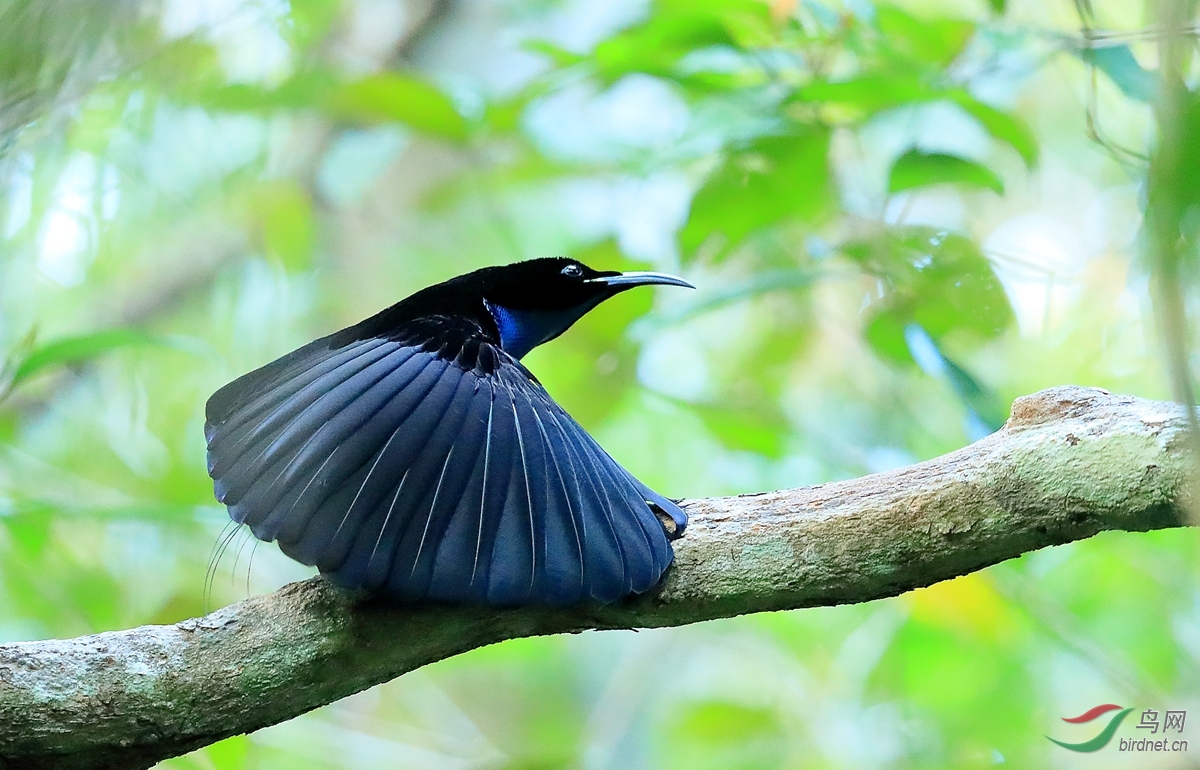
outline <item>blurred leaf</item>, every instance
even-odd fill
[[[865,116],[903,105],[936,98],[936,92],[919,77],[911,73],[898,71],[894,73],[873,73],[841,81],[815,81],[798,90],[791,101],[827,104],[833,103],[851,106],[858,109]]]
[[[717,701],[708,701],[692,705],[669,730],[672,735],[689,735],[689,740],[673,743],[671,756],[663,757],[668,767],[692,770],[736,770],[780,767],[785,757],[786,744],[778,716],[767,708]]]
[[[265,88],[259,85],[245,84],[223,85],[199,96],[198,101],[210,109],[225,111],[263,113],[287,109],[304,109],[319,108],[340,85],[338,77],[326,69],[314,69],[297,73],[275,88]]]
[[[998,431],[1008,419],[1008,410],[1005,404],[994,391],[984,385],[965,368],[943,353],[942,357],[945,366],[946,378],[964,405],[988,433]],[[983,435],[971,435],[972,440],[978,440]]]
[[[974,32],[975,25],[969,22],[945,18],[919,19],[894,6],[881,5],[876,8],[876,17],[880,30],[887,38],[890,45],[914,59],[941,67],[947,65],[958,56]]]
[[[1036,164],[1039,153],[1037,141],[1033,133],[1025,123],[1015,115],[1001,111],[979,101],[965,91],[956,91],[949,94],[949,98],[962,109],[973,117],[996,139],[1008,143],[1022,158],[1028,167],[1032,168]]]
[[[307,269],[310,265],[315,235],[314,215],[312,201],[307,191],[294,181],[278,180],[255,187],[249,202],[250,209],[260,227],[264,252],[275,257],[289,270],[296,271]]]
[[[853,110],[853,120],[861,120],[890,109],[944,99],[948,100],[976,119],[992,137],[1009,145],[1022,157],[1028,167],[1035,165],[1038,157],[1037,141],[1032,131],[1018,116],[997,109],[978,100],[967,91],[960,89],[946,91],[935,88],[915,73],[899,70],[893,73],[873,73],[841,81],[815,81],[799,89],[786,103],[794,105],[805,104],[836,105]]]
[[[31,350],[16,367],[12,379],[12,385],[17,385],[38,373],[53,366],[73,364],[84,362],[116,349],[133,346],[160,345],[174,345],[169,339],[128,328],[118,328],[80,336],[63,338]]]
[[[246,84],[225,85],[198,93],[195,98],[210,109],[240,112],[268,113],[279,110],[315,109],[324,111],[334,118],[362,125],[396,121],[428,134],[454,140],[466,139],[468,125],[448,96],[432,84],[413,76],[397,72],[382,72],[349,82],[342,82],[337,74],[325,69],[311,69],[296,74],[274,89]]]
[[[888,191],[893,193],[925,186],[946,183],[961,184],[989,189],[999,194],[1004,192],[1003,183],[995,173],[981,164],[956,156],[940,153],[927,153],[914,147],[902,155],[894,162],[889,174]]]
[[[1020,633],[1025,618],[998,592],[987,572],[969,574],[915,590],[906,596],[913,621],[954,633],[961,638],[979,638],[995,641],[1009,639]]]
[[[306,49],[323,39],[336,21],[342,8],[340,3],[330,0],[289,0],[291,23],[289,27],[294,44],[302,50]]]
[[[725,0],[711,4],[711,8],[719,14],[722,22],[737,47],[746,50],[767,47],[777,42],[778,36],[770,12],[771,6],[762,0]],[[695,8],[697,4],[683,2],[684,6]]]
[[[774,713],[766,709],[725,702],[710,701],[699,704],[683,718],[693,728],[687,733],[711,742],[720,742],[771,735],[778,730],[778,724]]]
[[[216,768],[223,770],[234,770],[250,766],[250,751],[252,743],[249,737],[244,734],[222,740],[207,747],[203,752]]]
[[[597,44],[590,57],[602,79],[610,82],[630,73],[637,72],[665,76],[673,74],[678,63],[685,55],[699,49],[721,46],[746,48],[768,44],[774,36],[769,6],[760,0],[657,0],[650,17],[643,23],[631,27]]]
[[[7,515],[0,519],[17,546],[28,555],[35,556],[41,553],[51,538],[51,530],[56,513],[52,506],[40,506],[35,509],[28,510],[21,515]]]
[[[227,84],[220,63],[219,53],[214,44],[194,36],[186,36],[164,43],[158,42],[159,49],[145,63],[138,73],[139,85],[152,86],[142,92],[148,96],[161,94],[182,103],[206,105],[209,98]]]
[[[968,414],[967,434],[971,440],[976,440],[999,429],[1007,419],[1005,404],[992,391],[981,384],[970,372],[947,355],[938,344],[919,324],[910,323],[903,329],[909,352],[926,374],[941,380],[950,386]]]
[[[889,697],[892,692],[901,693],[905,704],[931,716],[945,735],[954,736],[956,749],[975,760],[953,763],[949,766],[977,768],[995,766],[994,752],[999,749],[1010,763],[1014,756],[1009,747],[1024,747],[1030,734],[1040,734],[1033,716],[1036,708],[1030,693],[1037,691],[1036,683],[1021,658],[1021,647],[980,635],[966,637],[961,629],[964,619],[955,618],[959,602],[943,603],[939,591],[933,591],[919,615],[904,625],[885,653],[873,679],[885,689],[878,697]],[[965,620],[978,628],[996,620],[979,618],[975,607]],[[951,616],[934,624],[927,621],[936,614]],[[981,615],[991,609],[991,605],[983,605]]]
[[[1007,0],[989,0],[989,5],[994,13],[998,15],[1003,15],[1006,11]]]
[[[781,458],[785,451],[787,438],[791,429],[789,424],[781,414],[772,414],[769,409],[737,409],[717,405],[689,404],[685,407],[701,418],[705,426],[722,444],[731,449],[750,452],[773,459]]]
[[[18,369],[36,347],[38,332],[35,325],[10,349],[0,361],[0,401],[4,400],[11,391],[15,384],[15,375]]]
[[[786,135],[760,138],[746,148],[732,152],[706,181],[693,199],[687,222],[680,234],[681,248],[691,254],[712,235],[721,235],[724,239],[722,251],[726,253],[754,231],[787,219],[813,219],[824,210],[832,198],[827,157],[831,132],[824,128],[808,128]]]
[[[99,156],[103,155],[112,139],[112,135],[122,121],[129,99],[128,83],[120,82],[98,84],[84,104],[70,130],[70,142],[75,148]]]
[[[70,606],[87,619],[88,627],[98,630],[114,630],[121,627],[125,596],[121,586],[107,570],[89,565],[74,571],[64,578],[61,586],[65,589]]]
[[[841,250],[884,283],[884,295],[869,306],[865,335],[872,347],[885,359],[911,364],[913,360],[905,335],[905,327],[914,322],[940,343],[947,335],[962,333],[985,339],[994,337],[1013,324],[1014,316],[1005,291],[976,244],[965,237],[926,227],[915,226],[894,229],[873,240],[848,243]]]
[[[518,94],[515,98],[493,100],[487,103],[484,112],[483,123],[491,133],[504,134],[516,131],[520,127],[525,111],[533,100],[541,94],[541,89],[530,88]]]
[[[493,169],[479,170],[470,175],[448,178],[445,183],[431,185],[430,189],[421,197],[421,207],[428,212],[445,212],[462,203],[464,199],[478,198],[481,189],[521,188],[552,184],[577,177],[579,172],[578,167],[557,159],[549,158],[544,155],[531,153],[511,163],[497,166]],[[620,251],[614,245],[612,250],[595,246],[585,247],[589,251],[594,248],[599,249],[599,263],[608,258],[621,260]]]
[[[879,308],[871,315],[864,330],[864,337],[875,351],[884,358],[899,363],[914,363],[905,337],[904,330],[910,322],[906,313],[893,311],[889,308]]]
[[[1128,45],[1116,45],[1093,48],[1075,49],[1074,53],[1085,62],[1103,71],[1126,96],[1141,102],[1149,103],[1153,101],[1158,87],[1158,78],[1156,74],[1143,68],[1137,61]]]
[[[556,66],[561,68],[571,66],[587,60],[587,56],[570,51],[548,40],[530,40],[523,43],[521,47],[530,52],[544,55]]]
[[[417,130],[450,139],[461,140],[467,137],[467,124],[448,96],[434,86],[415,77],[395,72],[387,72],[369,76],[336,89],[327,98],[326,107],[330,112],[342,118],[368,124],[392,120],[404,123]]]
[[[1189,240],[1193,239],[1200,205],[1200,175],[1194,172],[1200,168],[1200,141],[1185,141],[1178,154],[1179,168],[1167,175],[1162,174],[1161,164],[1153,164],[1148,174],[1150,203],[1147,207],[1159,210],[1149,214],[1149,219],[1166,214],[1178,218],[1182,229],[1192,229],[1183,236]],[[1200,91],[1189,91],[1181,107],[1179,135],[1190,139],[1200,136]],[[1174,187],[1172,191],[1174,200],[1164,199],[1161,188],[1165,184]],[[1177,205],[1190,207],[1190,211],[1163,211]]]

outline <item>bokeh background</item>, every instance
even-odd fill
[[[307,575],[307,570],[237,534],[221,549],[225,516],[204,473],[203,402],[220,384],[313,338],[354,322],[426,285],[480,266],[566,253],[602,269],[658,269],[685,275],[700,291],[646,290],[622,295],[525,360],[554,396],[639,478],[672,497],[722,495],[819,483],[904,466],[960,447],[1002,425],[1013,397],[1067,382],[1156,398],[1171,397],[1144,218],[1157,125],[1164,3],[1021,0],[614,0],[0,0],[0,551],[0,642],[59,637],[184,619]],[[457,657],[284,724],[164,763],[163,768],[765,768],[1198,767],[1200,731],[1189,721],[1190,755],[1070,754],[1045,739],[1084,740],[1095,731],[1060,722],[1102,702],[1200,715],[1200,542],[1195,531],[1098,535],[883,602],[746,617],[682,628],[511,641]],[[1118,735],[1139,738],[1135,714]]]

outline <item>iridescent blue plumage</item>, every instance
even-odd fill
[[[310,344],[227,385],[211,397],[206,411],[209,466],[218,499],[228,506],[231,517],[299,561],[315,566],[337,584],[406,600],[565,605],[588,600],[607,602],[652,588],[673,559],[669,539],[682,534],[687,518],[679,506],[645,487],[618,465],[548,394],[518,359],[533,347],[557,336],[596,304],[633,285],[682,282],[669,276],[599,273],[570,260],[554,258],[483,270],[426,289],[357,325]]]

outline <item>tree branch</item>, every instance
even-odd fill
[[[1181,406],[1067,386],[1017,400],[1003,430],[959,451],[901,470],[803,489],[686,502],[692,524],[675,546],[676,560],[659,591],[615,606],[586,606],[563,610],[401,605],[356,601],[315,578],[172,626],[151,626],[66,640],[0,645],[0,766],[7,768],[141,768],[223,738],[275,724],[440,659],[509,638],[597,629],[672,626],[754,612],[869,601],[952,578],[1042,547],[1085,538],[1104,530],[1141,531],[1186,525],[1192,464]]]

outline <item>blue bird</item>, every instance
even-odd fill
[[[510,606],[530,604],[569,605],[585,601],[612,602],[654,587],[674,558],[670,541],[683,534],[688,517],[677,504],[648,488],[619,465],[552,398],[519,359],[535,347],[553,339],[602,302],[632,287],[657,284],[691,287],[685,280],[660,273],[599,271],[560,256],[480,269],[422,290],[362,322],[304,346],[222,387],[207,402],[205,433],[216,496],[236,523],[248,525],[257,539],[277,542],[285,555],[316,568],[335,584],[392,598]]]

